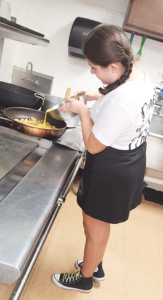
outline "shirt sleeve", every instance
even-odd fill
[[[92,131],[95,137],[103,144],[107,146],[110,146],[130,128],[131,122],[129,116],[126,111],[122,107],[111,102],[106,102],[108,103],[104,104],[94,125],[93,126]]]

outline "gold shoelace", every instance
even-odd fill
[[[75,272],[73,273],[64,273],[63,275],[62,282],[69,282],[73,281],[73,282],[83,276],[81,275],[80,270],[80,269]]]

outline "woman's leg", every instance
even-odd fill
[[[86,240],[83,263],[82,268],[82,274],[86,277],[91,277],[94,272],[96,268],[102,260],[109,237],[110,233],[110,224],[93,218],[87,215],[83,212],[83,224],[85,232]]]

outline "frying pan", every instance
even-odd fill
[[[10,108],[5,108],[3,111],[4,115],[9,119],[4,118],[0,118],[6,121],[5,122],[9,123],[11,127],[23,133],[34,136],[41,137],[49,137],[60,136],[64,131],[66,127],[66,123],[63,121],[59,121],[54,119],[48,114],[47,118],[47,122],[49,122],[52,126],[56,126],[56,129],[46,129],[28,125],[20,122],[15,121],[14,119],[29,118],[33,117],[40,121],[45,119],[44,118],[45,113],[41,111],[36,110],[27,108],[15,107],[8,107]]]
[[[24,107],[36,109],[39,109],[42,105],[44,98],[43,96],[39,95],[34,91],[15,85],[8,83],[0,81],[0,105],[6,107]]]

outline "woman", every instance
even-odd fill
[[[87,61],[91,68],[91,73],[96,75],[106,87],[99,89],[99,92],[86,92],[87,100],[97,100],[92,108],[90,113],[88,108],[83,102],[70,99],[67,99],[67,103],[61,110],[65,112],[73,112],[79,114],[81,122],[84,142],[87,150],[87,154],[86,163],[81,182],[78,190],[77,201],[82,210],[86,241],[83,260],[77,260],[75,264],[78,270],[74,273],[54,274],[52,277],[53,282],[64,289],[68,289],[79,290],[85,292],[90,292],[93,285],[92,280],[101,281],[105,279],[104,271],[102,267],[102,261],[110,232],[110,223],[116,224],[127,220],[129,216],[129,212],[140,204],[141,200],[146,162],[146,139],[149,133],[149,126],[152,116],[154,100],[154,92],[153,87],[147,75],[135,67],[133,57],[132,51],[127,38],[121,29],[112,25],[99,25],[92,30],[84,42],[83,47],[83,53]]]

